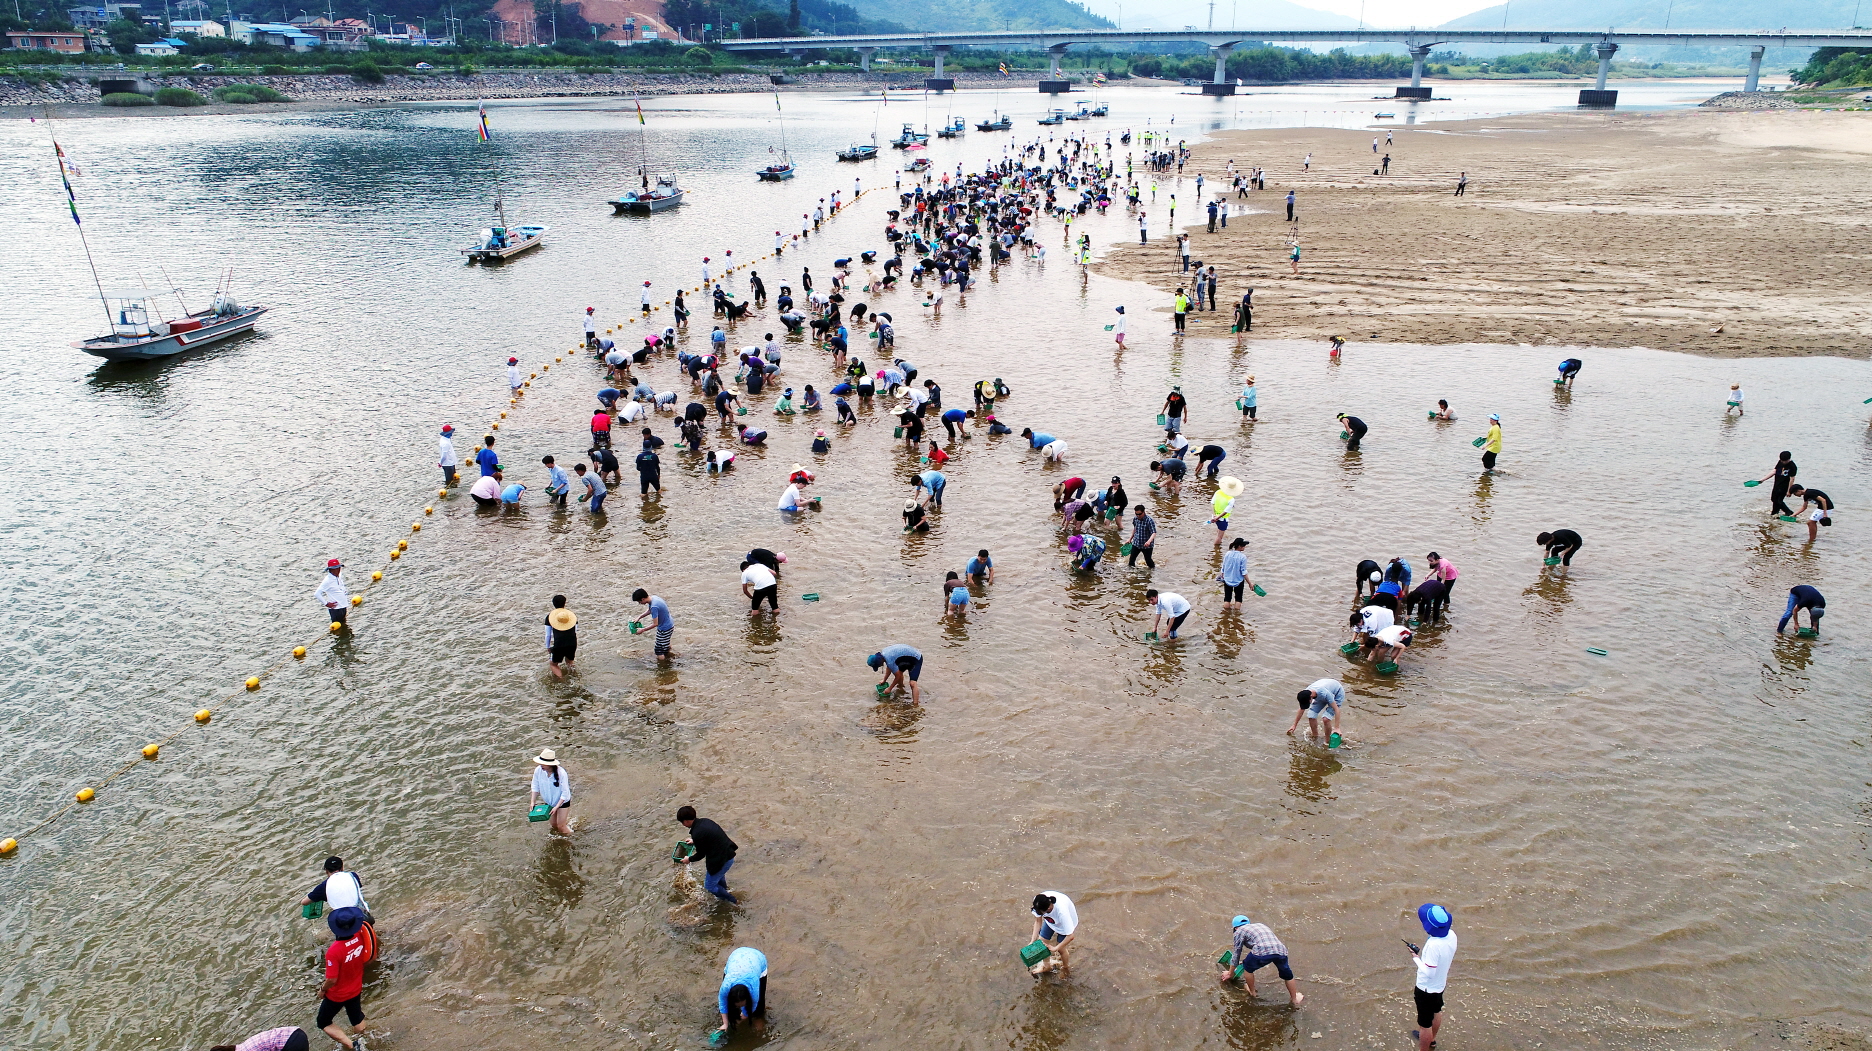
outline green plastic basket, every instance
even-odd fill
[[[1472,440],[1472,446],[1479,448],[1485,444],[1487,440],[1486,435]]]
[[[1378,663],[1375,670],[1379,675],[1392,675],[1396,673],[1398,669],[1397,663],[1387,661]]]
[[[1133,545],[1127,543],[1121,545],[1119,552],[1121,557],[1127,557],[1132,553]]]
[[[1266,592],[1260,585],[1252,585],[1251,590],[1257,597],[1266,597]]]
[[[688,842],[679,842],[674,846],[671,857],[674,862],[682,862],[695,855],[696,851],[694,845]]]
[[[893,428],[893,438],[902,438],[904,434],[904,430],[902,426],[897,426]]]
[[[1329,735],[1327,746],[1335,749],[1341,747],[1343,740],[1341,734],[1336,731]]]
[[[1777,519],[1783,522],[1794,523],[1798,522],[1798,518],[1793,515],[1778,515]]]
[[[1562,560],[1558,557],[1548,557],[1543,560],[1543,564],[1546,566],[1552,566],[1560,564]]]
[[[1744,486],[1750,488],[1756,487],[1762,484],[1761,480],[1748,480],[1743,483]]]
[[[1355,642],[1350,642],[1340,646],[1339,651],[1342,656],[1351,656],[1358,652],[1359,648],[1359,644]]]
[[[1817,637],[1817,629],[1811,628],[1801,628],[1797,627],[1796,632],[1796,637],[1809,638]]]
[[[1167,416],[1164,414],[1158,414],[1156,417],[1156,424],[1161,427],[1167,425]]]
[[[319,901],[312,901],[302,905],[301,912],[302,918],[311,919],[317,919],[321,917],[323,913],[324,903]]]
[[[810,602],[815,602],[820,601],[821,597],[820,593],[816,592],[808,592],[801,596],[803,601]]]
[[[1022,948],[1019,953],[1023,966],[1031,968],[1051,957],[1051,951],[1043,941],[1037,939]]]
[[[552,809],[550,805],[543,803],[534,805],[529,811],[528,816],[529,822],[537,822],[546,820],[550,817]]]
[[[1341,440],[1350,440],[1350,434],[1348,431],[1342,430],[1339,436]]]

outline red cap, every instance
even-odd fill
[[[587,306],[589,307],[585,308],[587,313],[593,313],[596,308]]]
[[[340,560],[336,558],[328,559],[327,566],[328,569],[335,568],[341,568],[342,564]]]
[[[642,283],[646,287],[651,287],[651,282],[646,280]]]
[[[443,433],[452,433],[454,429],[452,424],[445,423],[441,429]]]
[[[517,357],[511,357],[507,360],[509,365],[513,365],[518,363]]]

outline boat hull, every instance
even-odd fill
[[[875,160],[879,152],[874,148],[864,150],[853,150],[841,151],[837,154],[839,161],[854,161]]]
[[[764,181],[780,181],[793,178],[795,173],[794,168],[790,166],[782,169],[764,169],[757,171],[757,177]]]
[[[686,191],[678,190],[669,196],[650,198],[640,198],[624,197],[610,201],[616,212],[627,214],[646,214],[667,210],[681,203]]]
[[[143,361],[165,358],[189,350],[198,349],[252,330],[260,316],[266,312],[267,307],[251,307],[214,324],[204,323],[203,327],[189,332],[143,338],[133,338],[110,336],[75,342],[71,346],[110,361]]]

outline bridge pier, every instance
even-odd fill
[[[1744,92],[1755,92],[1759,90],[1758,85],[1760,68],[1766,46],[1757,45],[1752,48],[1749,65],[1744,88]]]
[[[931,48],[934,58],[933,75],[925,81],[926,90],[941,92],[954,89],[954,80],[943,76],[945,59],[951,49],[951,45],[932,45]]]
[[[1420,86],[1426,59],[1434,45],[1410,45],[1408,49],[1413,61],[1410,87],[1397,87],[1395,97],[1402,99],[1420,99],[1427,100],[1431,98],[1431,89]]]
[[[1618,92],[1614,90],[1608,91],[1606,85],[1609,70],[1613,55],[1618,51],[1620,45],[1610,42],[1601,42],[1594,45],[1594,50],[1598,57],[1598,70],[1595,89],[1582,89],[1579,96],[1579,105],[1607,108],[1616,106]]]
[[[1060,71],[1060,63],[1070,44],[1057,44],[1048,46],[1049,66],[1048,76],[1037,83],[1039,92],[1054,95],[1071,92],[1071,81],[1062,78]]]
[[[856,49],[860,57],[861,70],[868,73],[871,69],[871,62],[873,57],[878,49],[877,47],[860,47]]]
[[[1215,57],[1215,66],[1212,82],[1201,87],[1202,94],[1213,96],[1231,96],[1235,94],[1236,86],[1226,75],[1226,62],[1235,45],[1231,44],[1220,44],[1210,48]]]

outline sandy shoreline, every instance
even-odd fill
[[[1268,189],[1230,198],[1232,207],[1253,209],[1213,235],[1191,226],[1192,257],[1217,265],[1222,304],[1255,288],[1255,336],[1444,344],[1472,342],[1572,346],[1639,346],[1721,357],[1822,354],[1872,357],[1872,305],[1866,303],[1864,269],[1872,259],[1872,220],[1859,201],[1872,140],[1872,114],[1691,111],[1656,113],[1555,113],[1391,129],[1396,141],[1373,154],[1370,141],[1384,130],[1284,129],[1221,132],[1197,148],[1179,188],[1174,173],[1158,177],[1158,202],[1151,206],[1148,173],[1139,172],[1153,240],[1114,249],[1098,268],[1108,275],[1145,281],[1164,291],[1163,310],[1181,276],[1167,228],[1169,193],[1179,193],[1179,222],[1200,217],[1193,175],[1206,173],[1205,198],[1227,190],[1226,162],[1266,168]],[[1302,259],[1298,278],[1289,274],[1284,196],[1296,191]],[[1220,313],[1193,316],[1195,333],[1227,333],[1229,320]],[[1372,175],[1384,151],[1392,156],[1390,176]],[[1471,179],[1466,196],[1452,196],[1459,171]]]

